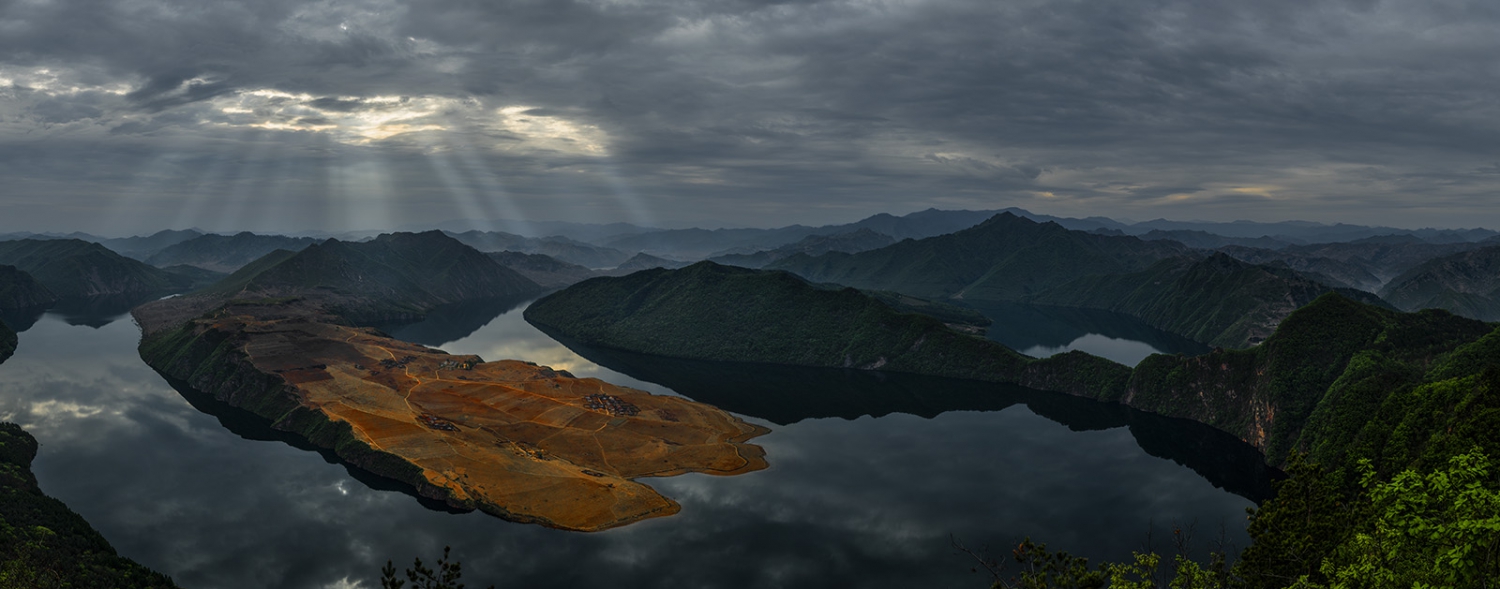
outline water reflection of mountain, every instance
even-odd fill
[[[399,492],[414,497],[427,509],[452,513],[467,513],[449,506],[444,502],[421,496],[414,486],[378,475],[349,465],[338,457],[333,451],[312,445],[300,436],[271,428],[269,420],[250,412],[230,405],[216,399],[211,395],[193,388],[187,383],[165,375],[161,375],[193,408],[205,414],[215,417],[226,430],[244,439],[254,441],[278,441],[301,450],[317,453],[326,463],[342,465],[352,478],[374,490]]]
[[[1036,414],[1078,431],[1128,427],[1140,447],[1151,455],[1171,460],[1191,469],[1216,486],[1258,503],[1269,497],[1275,470],[1265,465],[1262,453],[1224,432],[1199,423],[1142,412],[1117,404],[1001,384],[865,371],[674,359],[585,346],[560,338],[560,342],[592,362],[637,379],[660,384],[680,394],[737,413],[784,425],[807,419],[877,417],[896,412],[931,418],[948,411],[999,411],[1020,403]]]
[[[374,326],[397,339],[428,346],[437,347],[470,336],[500,315],[516,308],[529,301],[530,297],[520,298],[499,298],[467,302],[439,307],[429,312],[422,321],[399,324],[381,324]]]
[[[60,300],[49,306],[42,306],[19,309],[8,309],[0,310],[0,319],[17,332],[27,331],[45,314],[50,313],[58,316],[70,325],[91,327],[96,329],[101,328],[128,315],[131,309],[144,303],[157,299],[171,293],[165,292],[152,293],[69,298]]]
[[[1087,334],[1099,334],[1111,338],[1142,342],[1163,353],[1201,354],[1209,351],[1208,347],[1183,337],[1154,328],[1135,318],[1102,310],[1047,306],[1000,302],[965,301],[966,305],[984,314],[993,321],[986,336],[1013,349],[1024,350],[1037,346],[1052,348],[1062,347]]]
[[[29,330],[46,312],[48,306],[37,306],[24,308],[10,308],[0,309],[0,321],[2,321],[13,330],[19,333]]]

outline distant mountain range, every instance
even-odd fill
[[[633,254],[609,247],[599,246],[560,236],[533,238],[502,232],[490,232],[471,231],[462,233],[446,233],[451,237],[482,252],[510,251],[531,254],[543,254],[564,262],[590,268],[613,268],[630,259]]]
[[[211,234],[201,235],[166,246],[145,259],[148,264],[159,267],[182,265],[223,273],[233,272],[255,260],[275,250],[301,251],[319,241],[308,237],[289,237],[277,235],[258,235],[247,231],[230,236]]]
[[[1487,321],[1500,321],[1500,245],[1466,251],[1430,260],[1408,271],[1390,282],[1380,292],[1381,297],[1403,310],[1434,308],[1446,309],[1457,314]]]
[[[600,272],[579,265],[567,263],[542,254],[531,254],[509,251],[485,253],[491,259],[504,266],[535,282],[544,288],[549,289],[561,288],[601,274]]]
[[[1136,272],[1146,269],[1161,259],[1188,254],[1189,248],[1170,241],[1145,241],[1132,237],[1102,235],[1067,229],[1055,223],[1040,223],[1005,212],[963,231],[919,240],[906,240],[884,248],[852,254],[833,252],[818,256],[796,255],[772,263],[767,268],[791,271],[815,282],[830,282],[859,288],[896,291],[920,297],[1014,301],[1033,296],[1082,276]]]

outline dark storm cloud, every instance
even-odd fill
[[[1500,7],[1482,1],[1407,6],[1361,2],[997,2],[988,0],[751,2],[352,0],[185,3],[173,0],[12,2],[0,6],[0,85],[11,105],[0,104],[0,141],[62,162],[5,171],[8,184],[26,188],[9,229],[76,220],[79,211],[109,208],[123,190],[145,195],[135,207],[182,211],[181,199],[195,198],[204,224],[236,219],[232,196],[303,201],[301,219],[337,224],[326,190],[383,191],[392,217],[455,218],[465,190],[487,214],[557,218],[582,210],[606,220],[773,224],[845,221],[880,211],[1018,205],[1056,214],[1218,218],[1306,218],[1378,223],[1500,226],[1495,165],[1500,153]],[[228,160],[181,177],[170,175],[181,150]],[[389,172],[375,178],[345,174],[361,165]],[[67,161],[110,167],[80,174]],[[114,178],[115,184],[76,182],[79,176]],[[254,181],[244,171],[284,175]]]

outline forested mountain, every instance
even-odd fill
[[[928,316],[901,313],[859,291],[815,286],[786,273],[726,267],[704,262],[679,270],[648,270],[623,277],[593,279],[545,297],[526,310],[527,320],[557,335],[588,346],[691,359],[852,368],[1007,382],[1121,403],[1165,415],[1195,420],[1224,430],[1262,449],[1272,465],[1283,463],[1293,449],[1305,450],[1324,463],[1348,464],[1345,455],[1373,458],[1382,472],[1435,462],[1478,443],[1494,454],[1500,449],[1500,333],[1496,326],[1436,310],[1408,314],[1326,293],[1289,315],[1260,346],[1242,350],[1218,350],[1202,356],[1152,355],[1133,370],[1077,351],[1036,362],[998,344],[952,331]],[[1207,263],[1226,265],[1222,256]]]
[[[1135,316],[1150,325],[1209,345],[1236,348],[1259,344],[1273,333],[1282,320],[1298,308],[1335,289],[1285,268],[1249,264],[1219,253],[1203,258],[1180,257],[1164,260],[1141,272],[1085,277],[1065,283],[1028,300],[1035,303],[1071,307],[1098,308]],[[1341,294],[1367,303],[1381,304],[1378,298],[1365,292],[1345,289]]]
[[[147,263],[162,268],[179,265],[191,266],[217,272],[228,273],[233,272],[275,250],[300,251],[318,241],[309,237],[289,237],[277,235],[258,235],[247,231],[230,236],[213,234],[203,235],[168,246],[146,259]]]
[[[921,240],[908,240],[883,248],[854,254],[830,253],[819,256],[796,255],[773,263],[767,268],[788,270],[816,282],[829,282],[862,288],[896,291],[921,297],[990,300],[1021,300],[1083,276],[1138,272],[1163,259],[1188,253],[1186,246],[1168,241],[1147,242],[1133,237],[1101,235],[1066,229],[1054,223],[1039,223],[1004,212],[970,229]]]
[[[1387,301],[1404,310],[1439,308],[1464,316],[1487,321],[1500,321],[1500,245],[1457,253],[1428,261],[1391,281],[1380,293]]]
[[[186,288],[191,282],[186,279],[122,256],[99,244],[78,240],[28,240],[0,242],[0,264],[13,265],[29,274],[59,298],[87,297],[105,295],[138,295],[170,292]]]
[[[649,269],[621,277],[592,279],[544,297],[527,308],[524,318],[545,330],[585,344],[680,358],[879,370],[1003,382],[1086,395],[1090,390],[1122,388],[1129,368],[1078,352],[1040,360],[1029,358],[992,341],[957,332],[930,315],[901,312],[856,289],[817,286],[786,272],[747,269],[702,262],[679,270]]]

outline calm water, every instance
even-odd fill
[[[1073,350],[1080,350],[1133,367],[1147,356],[1156,353],[1198,355],[1209,351],[1208,347],[1179,336],[1149,326],[1135,318],[1106,311],[997,302],[965,301],[969,305],[994,321],[986,336],[1029,356],[1045,357]]]
[[[1210,429],[1073,398],[969,383],[852,373],[674,361],[562,345],[521,321],[519,307],[503,305],[456,310],[421,325],[387,329],[402,337],[489,359],[521,358],[628,385],[711,401],[774,430],[761,439],[772,468],[736,477],[684,476],[646,481],[684,505],[682,514],[592,535],[510,523],[480,513],[456,514],[434,509],[388,483],[353,474],[318,452],[298,448],[243,414],[175,389],[138,359],[138,331],[128,318],[45,314],[23,333],[17,355],[0,367],[0,417],[22,424],[43,443],[34,468],[43,489],[86,517],[121,553],[171,575],[184,587],[374,587],[378,569],[388,558],[406,566],[414,555],[430,562],[446,543],[464,563],[468,586],[759,587],[986,587],[990,584],[950,547],[950,534],[970,545],[1006,546],[1027,535],[1082,555],[1120,560],[1142,545],[1150,528],[1195,522],[1200,537],[1216,536],[1222,526],[1229,541],[1244,546],[1244,509],[1266,488],[1266,474],[1251,451]]]

